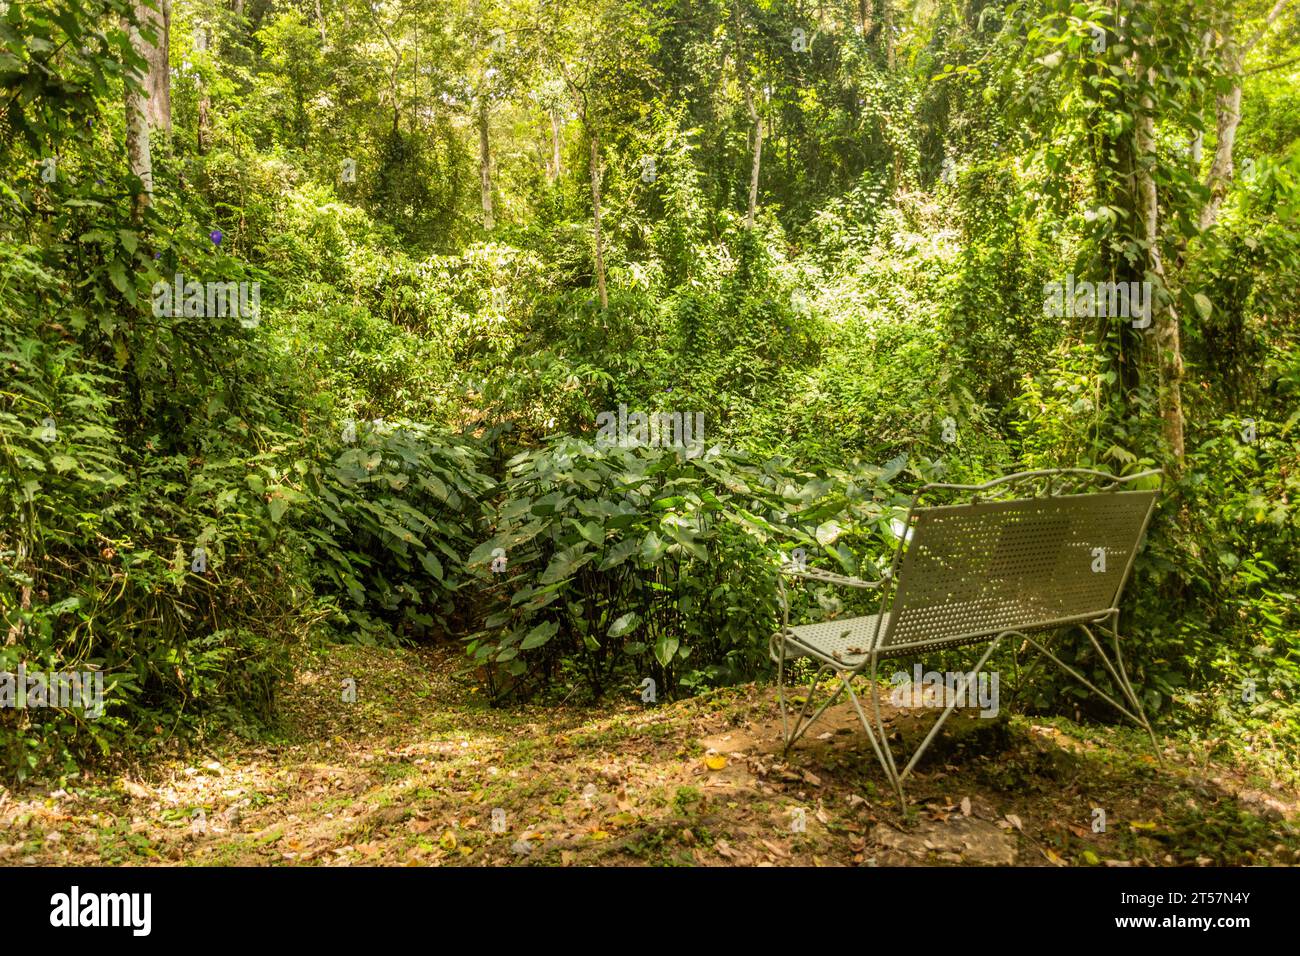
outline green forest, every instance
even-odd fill
[[[0,863],[699,865],[925,863],[1066,866],[1300,864],[1300,2],[1276,0],[11,0],[0,12]],[[973,701],[975,660],[993,677],[993,706],[960,708],[911,777],[898,772],[944,707],[899,700],[902,677],[966,673]],[[1150,499],[1120,547],[1088,537],[1122,522],[1068,509],[1051,476],[1100,476],[1097,504]],[[956,507],[1020,473],[1047,474],[1047,492],[990,532],[997,508],[917,513],[921,492]],[[786,708],[808,708],[847,685],[800,744],[783,745]],[[863,620],[876,643],[806,654],[807,634],[845,636]],[[902,638],[922,586],[942,618]],[[1078,586],[1064,582],[1056,554],[1077,555]]]

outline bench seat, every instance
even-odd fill
[[[834,620],[791,627],[787,632],[787,658],[809,656],[831,665],[855,668],[868,659],[873,641],[886,631],[889,617],[887,612],[878,628],[877,622],[882,618],[880,614]]]

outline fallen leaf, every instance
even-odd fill
[[[148,799],[151,795],[149,790],[134,782],[124,778],[122,782],[124,790],[131,796],[140,799]]]
[[[969,797],[963,797],[960,803],[960,806],[963,816],[970,817],[972,810],[971,805],[971,801]]]
[[[720,754],[709,755],[705,759],[705,763],[709,770],[715,771],[719,771],[723,769],[727,766],[727,758]]]

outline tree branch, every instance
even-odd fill
[[[1300,62],[1300,56],[1292,59],[1247,71],[1242,75],[1250,76],[1271,71],[1293,65]]]
[[[1264,23],[1251,40],[1246,43],[1242,50],[1242,60],[1260,42],[1279,17],[1291,0],[1278,0],[1266,18]]]

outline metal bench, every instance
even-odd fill
[[[1137,483],[1160,477],[1158,469],[1121,478],[1088,469],[1054,469],[1015,474],[980,485],[927,484],[913,497],[890,570],[874,582],[784,563],[777,580],[782,609],[782,628],[771,636],[770,654],[778,666],[778,691],[786,752],[826,710],[846,691],[886,775],[902,803],[903,783],[1004,637],[1020,637],[1144,729],[1157,742],[1124,666],[1118,630],[1119,600],[1154,509],[1160,489],[1128,490]],[[897,769],[881,718],[876,670],[881,660],[987,643],[975,669],[961,677],[955,695],[901,772]],[[881,589],[880,611],[872,615],[790,626],[785,575],[852,588]],[[1088,637],[1128,707],[1123,706],[1045,648],[1032,634],[1078,626]],[[787,716],[784,685],[786,661],[804,656],[819,664],[793,728]],[[869,722],[850,680],[869,672],[874,721]],[[838,673],[841,683],[809,718],[815,690],[826,672]],[[970,499],[961,503],[919,507],[921,500],[940,494]],[[1113,662],[1092,630],[1106,633],[1113,641]]]

